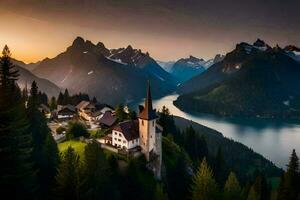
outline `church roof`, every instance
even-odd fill
[[[139,107],[141,108],[139,116],[140,119],[150,120],[155,119],[157,118],[156,111],[157,110],[153,109],[152,104],[152,98],[151,94],[150,83],[148,82],[147,94],[146,97],[144,105],[144,107]]]

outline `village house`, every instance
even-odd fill
[[[148,84],[147,95],[144,106],[139,106],[140,110],[138,120],[130,120],[121,122],[114,127],[111,134],[100,140],[104,148],[109,144],[108,148],[110,151],[112,147],[121,151],[126,151],[130,154],[131,151],[139,151],[144,154],[148,163],[147,167],[152,170],[157,178],[160,179],[161,169],[162,155],[161,151],[162,129],[157,123],[158,118],[156,114],[156,110],[152,106],[152,100],[151,95],[150,86]]]
[[[59,120],[68,120],[73,119],[77,112],[76,113],[76,109],[75,107],[71,105],[67,105],[63,106],[62,105],[58,105],[57,108],[56,115]]]
[[[99,121],[102,117],[106,111],[114,112],[114,109],[108,105],[104,104],[100,104],[87,101],[81,101],[76,107],[78,111],[79,116],[82,118],[87,121],[94,122]]]

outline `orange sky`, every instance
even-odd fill
[[[252,42],[259,37],[272,45],[278,44],[300,44],[300,37],[297,33],[299,26],[293,26],[300,19],[289,18],[290,23],[280,19],[285,18],[289,10],[281,13],[276,23],[270,23],[277,18],[268,13],[275,13],[277,6],[270,10],[256,8],[256,18],[248,18],[255,10],[247,12],[243,5],[233,4],[226,8],[227,4],[222,5],[222,10],[214,11],[218,8],[213,5],[196,3],[184,6],[179,1],[173,4],[168,4],[168,0],[162,0],[166,4],[154,3],[148,3],[151,1],[143,1],[127,0],[126,3],[117,1],[113,4],[103,0],[80,1],[76,0],[44,0],[42,5],[39,0],[0,0],[0,22],[1,26],[0,37],[0,47],[7,44],[11,49],[14,58],[27,62],[34,62],[49,57],[53,57],[67,48],[78,35],[95,43],[101,41],[109,48],[125,47],[129,44],[136,48],[149,52],[152,57],[159,60],[174,60],[191,55],[206,59],[214,57],[218,53],[225,53],[234,48],[235,44],[242,41]],[[233,13],[230,9],[235,9]]]

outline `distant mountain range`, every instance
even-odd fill
[[[219,54],[212,59],[210,59],[206,61],[203,59],[197,58],[193,56],[186,58],[179,59],[179,60],[175,62],[169,61],[171,62],[165,62],[159,61],[158,64],[160,64],[165,70],[171,74],[177,79],[178,79],[180,83],[183,83],[192,78],[200,74],[210,67],[212,65],[220,61],[225,57]]]
[[[58,86],[46,79],[40,78],[36,76],[30,71],[27,69],[25,68],[28,68],[28,65],[20,61],[13,59],[12,60],[13,64],[17,67],[16,68],[19,72],[20,76],[18,81],[18,85],[22,88],[26,87],[27,84],[28,89],[30,89],[31,83],[34,81],[36,81],[40,91],[44,92],[49,96],[47,97],[57,96],[61,90]],[[30,63],[29,66],[31,65]]]
[[[268,117],[291,117],[300,116],[300,79],[299,48],[291,46],[282,49],[278,46],[272,48],[263,41],[258,39],[253,45],[245,43],[237,44],[235,49],[226,55],[222,61],[215,64],[206,71],[183,84],[179,86],[178,92],[182,95],[173,103],[182,109],[210,113],[227,116]]]
[[[62,88],[67,88],[72,92],[83,92],[87,93],[91,96],[96,96],[100,101],[112,104],[134,100],[144,97],[147,80],[151,80],[151,85],[153,89],[154,96],[160,96],[166,94],[175,90],[178,83],[176,79],[160,67],[157,63],[149,54],[137,49],[133,49],[130,45],[126,48],[112,49],[107,49],[102,42],[95,44],[78,36],[71,46],[66,49],[66,51],[51,59],[46,59],[40,62],[32,71],[37,76],[48,79],[57,85]]]

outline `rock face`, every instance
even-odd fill
[[[300,116],[300,64],[283,49],[277,46],[273,48],[263,42],[263,41],[259,40],[252,45],[245,43],[241,43],[220,62],[210,67],[207,71],[191,80],[179,87],[178,91],[182,94],[174,104],[184,109],[193,110],[221,115],[254,117],[252,116],[273,117],[295,117]]]
[[[96,96],[100,101],[112,104],[134,100],[137,100],[145,95],[144,89],[148,80],[152,81],[153,92],[154,96],[159,96],[173,91],[178,83],[172,76],[165,71],[150,57],[148,53],[143,53],[141,50],[133,49],[130,45],[126,48],[114,49],[108,50],[101,41],[96,45],[91,42],[80,37],[74,40],[73,44],[62,53],[52,59],[43,60],[32,72],[38,76],[48,79],[63,88],[67,88],[72,92],[83,92],[87,93],[91,96]]]

